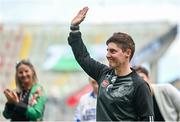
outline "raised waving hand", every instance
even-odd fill
[[[86,16],[87,12],[89,8],[88,7],[84,7],[84,8],[80,10],[76,16],[75,16],[71,22],[72,27],[73,26],[77,26],[83,21]]]

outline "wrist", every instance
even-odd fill
[[[73,31],[78,31],[79,29],[79,25],[72,25],[71,23],[70,30]]]

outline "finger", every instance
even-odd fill
[[[89,9],[88,7],[84,7],[83,10],[84,14],[86,14]]]
[[[81,11],[81,15],[84,16],[86,16],[87,12],[89,8],[88,7],[84,7]]]
[[[9,94],[10,94],[10,90],[6,89],[5,88],[4,93]]]
[[[7,87],[4,91],[10,91]]]
[[[5,95],[9,102],[10,101],[12,100],[12,95],[8,92],[6,92]]]
[[[7,94],[8,91],[6,90],[4,90],[4,94]]]
[[[14,92],[12,92],[12,97],[16,99],[18,98],[16,93]]]
[[[12,92],[12,95],[17,98],[18,98],[17,94],[14,92]]]
[[[11,92],[7,92],[8,97],[12,97],[11,98],[13,97]]]
[[[12,91],[13,97],[17,103],[18,101],[19,103],[19,99],[16,93],[14,92],[13,93]]]

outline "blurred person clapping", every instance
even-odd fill
[[[16,86],[17,87],[16,91],[11,90],[7,88],[7,89],[4,90],[4,94],[7,99],[3,113],[3,115],[6,119],[10,119],[12,121],[33,121],[42,120],[43,118],[44,109],[45,109],[46,98],[43,87],[42,86],[38,81],[36,73],[34,67],[30,62],[29,60],[22,60],[16,64],[16,72],[15,76]]]

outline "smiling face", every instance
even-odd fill
[[[127,56],[126,57],[128,56],[130,62],[134,54],[135,50],[135,44],[133,40],[130,35],[129,35],[125,33],[117,32],[119,33],[114,33],[106,42],[107,47],[108,45],[108,53],[111,52],[116,52],[120,54],[121,53],[123,53]],[[111,51],[111,49],[114,50],[116,51]],[[128,55],[126,54],[125,53],[128,53]],[[121,49],[116,49],[119,48]],[[122,55],[118,55],[120,56]]]
[[[16,83],[17,87],[19,87],[21,89],[27,90],[31,88],[34,83],[36,82],[37,78],[36,73],[33,66],[30,62],[26,60],[23,60],[19,62],[16,66]]]
[[[25,65],[26,64],[21,64],[17,69],[17,78],[21,87],[24,89],[28,89],[31,88],[31,87],[33,83],[33,77],[34,73],[29,66]]]
[[[106,56],[108,60],[109,64],[110,67],[115,69],[119,67],[127,62],[129,62],[129,58],[130,52],[129,54],[127,49],[127,51],[123,51],[119,46],[118,48],[118,45],[112,42],[110,42],[107,46],[107,54]]]

